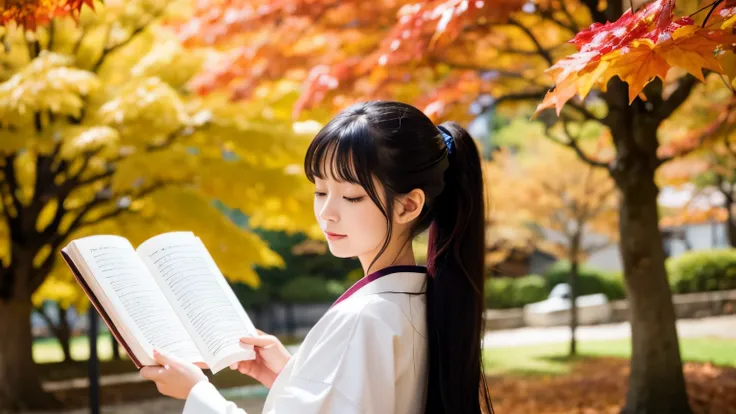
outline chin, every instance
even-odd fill
[[[330,253],[334,256],[340,258],[350,258],[355,257],[355,255],[345,250],[346,249],[334,248],[333,246],[329,246]]]

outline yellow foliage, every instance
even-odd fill
[[[0,84],[0,117],[5,125],[28,126],[33,120],[34,114],[39,112],[43,113],[49,111],[59,115],[79,117],[84,103],[83,98],[95,92],[101,85],[93,73],[72,67],[74,58],[43,50],[40,55],[6,81]]]
[[[58,199],[52,199],[44,205],[36,220],[36,225],[35,227],[37,232],[41,232],[47,228],[51,223],[55,214],[57,213],[59,206]]]
[[[64,141],[60,154],[60,157],[67,160],[71,160],[82,155],[86,151],[92,151],[100,147],[105,148],[97,155],[107,158],[117,155],[120,137],[120,133],[115,129],[108,126],[93,126],[89,127],[77,126],[65,126],[59,133]]]
[[[488,169],[493,172],[490,186],[494,195],[491,201],[490,214],[499,225],[490,229],[495,240],[501,237],[518,241],[495,253],[494,260],[503,260],[512,247],[520,248],[530,243],[559,257],[569,258],[573,236],[578,235],[582,241],[578,259],[582,259],[600,247],[602,238],[612,242],[616,241],[618,224],[617,194],[614,184],[607,171],[589,166],[579,159],[575,153],[543,138],[538,138],[521,154],[514,156],[504,151],[496,154]],[[544,235],[533,231],[531,225],[545,230]]]
[[[310,183],[302,176],[301,161],[314,128],[305,133],[292,124],[291,109],[299,94],[299,82],[276,81],[258,90],[262,98],[255,102],[235,104],[215,94],[203,98],[187,92],[184,87],[211,51],[182,49],[172,34],[161,29],[157,19],[167,15],[166,0],[107,0],[92,13],[83,9],[78,24],[70,19],[56,19],[51,26],[27,35],[9,27],[5,37],[8,49],[0,49],[0,152],[15,156],[12,168],[18,184],[15,194],[0,193],[0,197],[16,197],[26,207],[38,191],[40,212],[31,223],[36,236],[49,227],[60,208],[66,209],[56,234],[65,233],[85,210],[81,223],[91,223],[74,229],[62,245],[75,238],[93,234],[120,234],[136,245],[154,235],[173,230],[192,230],[206,245],[227,278],[257,286],[259,281],[253,266],[282,266],[282,259],[253,233],[234,224],[213,205],[215,199],[248,215],[250,226],[305,232],[318,238],[321,234],[312,215]],[[34,263],[39,268],[49,256],[57,259],[43,284],[34,292],[33,301],[38,304],[45,298],[60,301],[63,307],[89,305],[49,238],[43,251],[37,252]],[[8,222],[0,219],[0,258],[4,266],[11,266]],[[72,179],[85,184],[74,186],[63,200],[59,195]],[[0,208],[12,208],[12,200],[6,199]],[[189,6],[179,0],[176,13]],[[29,43],[38,44],[38,54],[29,49]],[[96,207],[84,210],[92,201]]]
[[[14,196],[23,204],[29,204],[34,194],[35,189],[34,187],[36,179],[36,168],[35,168],[37,156],[35,152],[31,149],[23,151],[20,151],[13,164],[18,183],[19,185]]]
[[[189,122],[189,117],[179,94],[170,86],[158,78],[134,79],[120,88],[114,97],[99,108],[96,114],[98,122],[118,128],[125,143],[135,144],[139,145],[143,143],[158,144],[166,140],[167,136]]]
[[[11,258],[11,252],[10,247],[11,243],[10,239],[10,235],[7,223],[5,220],[0,220],[0,264],[4,267],[9,266]]]

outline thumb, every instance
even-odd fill
[[[168,355],[166,355],[162,353],[156,349],[154,349],[153,354],[154,360],[158,363],[163,366],[168,366],[176,362],[174,358]]]

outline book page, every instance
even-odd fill
[[[240,344],[239,338],[256,334],[254,326],[201,241],[190,232],[174,232],[160,235],[146,241],[138,247],[137,252],[152,273],[197,345],[211,370],[216,372],[235,362],[255,358],[253,347]]]
[[[75,240],[73,244],[91,273],[95,277],[94,281],[103,292],[107,301],[112,304],[122,323],[121,328],[137,339],[149,359],[140,361],[147,365],[155,365],[152,352],[154,348],[176,356],[190,362],[201,362],[203,358],[169,303],[150,273],[127,240],[120,236],[93,236]]]

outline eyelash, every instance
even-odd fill
[[[345,200],[351,203],[356,203],[362,201],[364,198],[364,196],[360,196],[360,197],[353,198],[343,197]],[[315,196],[319,197],[327,195],[325,194],[327,193],[320,192],[314,192]]]

